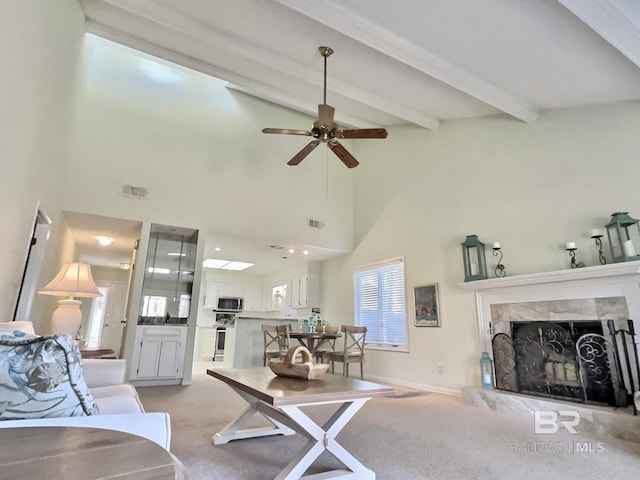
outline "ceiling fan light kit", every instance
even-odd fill
[[[291,167],[297,165],[305,158],[321,143],[326,143],[329,149],[349,168],[354,168],[360,163],[337,139],[356,139],[387,138],[387,131],[383,128],[355,129],[342,130],[338,128],[334,120],[335,109],[326,103],[327,77],[327,58],[334,53],[332,48],[320,45],[319,50],[324,59],[324,74],[323,103],[318,105],[318,117],[311,130],[299,130],[275,128],[264,128],[261,133],[311,136],[315,139],[311,141],[287,162]]]

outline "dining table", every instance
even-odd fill
[[[328,343],[333,347],[334,345],[333,341],[334,341],[342,336],[342,334],[338,332],[334,333],[321,332],[315,331],[317,332],[290,332],[288,337],[297,339],[300,344],[306,347],[313,356],[316,357],[316,353],[319,348]]]

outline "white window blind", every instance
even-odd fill
[[[356,326],[367,326],[366,344],[371,345],[394,347],[406,347],[406,319],[405,296],[404,265],[402,258],[396,258],[377,264],[354,269],[355,321]]]

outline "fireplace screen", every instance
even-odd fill
[[[561,322],[537,321],[511,322],[511,337],[505,334],[499,334],[494,337],[493,344],[497,387],[504,390],[587,403],[617,406],[626,405],[626,391],[622,395],[616,387],[621,381],[617,353],[611,341],[603,335],[602,323],[598,321],[565,321]]]

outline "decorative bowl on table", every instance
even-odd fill
[[[309,350],[303,346],[297,346],[289,349],[283,361],[279,362],[273,361],[269,362],[269,366],[276,375],[282,377],[289,377],[310,380],[317,379],[328,371],[329,364],[314,364],[312,361],[312,356]],[[296,358],[301,355],[302,363],[296,363]]]
[[[316,328],[316,332],[319,333],[326,333],[333,334],[338,333],[339,328],[338,326],[334,326],[326,325],[328,326],[324,327],[324,332],[322,326],[317,326]]]

